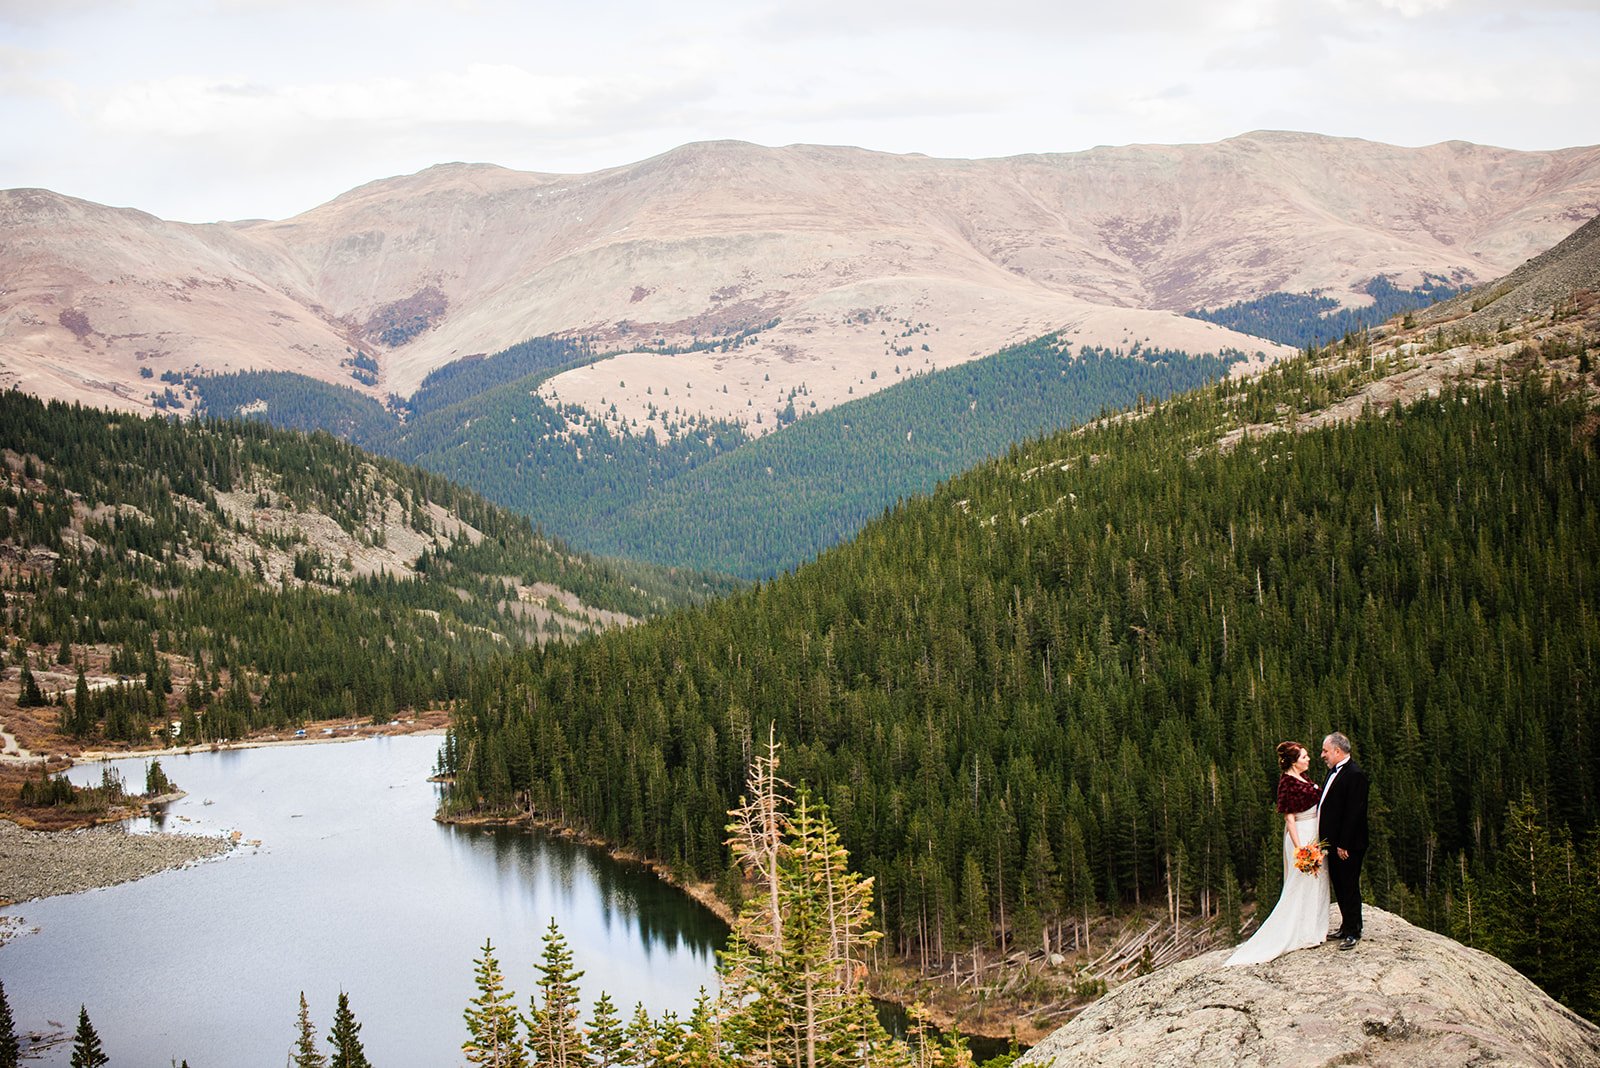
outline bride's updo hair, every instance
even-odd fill
[[[1281,770],[1288,771],[1300,758],[1305,749],[1298,742],[1286,741],[1278,744],[1276,750]]]

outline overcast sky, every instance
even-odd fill
[[[1415,146],[1457,139],[1527,150],[1600,143],[1600,0],[1023,0],[745,0],[741,3],[548,0],[0,0],[0,188],[34,186],[184,221],[292,216],[367,181],[454,160],[485,161],[525,170],[579,172],[636,161],[692,140],[734,138],[775,146],[804,141],[963,158],[1080,150],[1103,144],[1210,142],[1259,128],[1303,130]]]

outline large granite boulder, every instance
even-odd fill
[[[1227,949],[1180,962],[1114,990],[1030,1051],[1018,1064],[1074,1068],[1082,1066],[1138,1066],[1238,1065],[1295,1068],[1342,1065],[1413,1067],[1480,1065],[1577,1068],[1600,1065],[1600,1028],[1571,1012],[1500,960],[1371,907],[1365,910],[1366,937],[1353,951],[1341,952],[1335,943],[1292,953],[1261,966],[1224,967]]]

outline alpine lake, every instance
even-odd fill
[[[299,997],[303,991],[320,1037],[328,1034],[339,992],[347,993],[368,1059],[379,1066],[462,1064],[463,1012],[475,992],[474,966],[487,939],[524,1011],[534,992],[542,937],[554,918],[583,974],[585,1020],[596,996],[607,991],[625,1020],[640,1003],[652,1014],[688,1014],[701,990],[716,990],[716,955],[729,932],[718,917],[641,865],[615,860],[606,851],[535,830],[439,824],[433,818],[443,787],[430,781],[441,740],[436,736],[393,736],[330,744],[308,743],[163,756],[162,769],[187,795],[127,824],[133,833],[239,834],[240,845],[219,857],[121,885],[21,903],[0,910],[19,932],[0,949],[0,973],[18,1032],[59,1032],[65,1037],[27,1063],[68,1066],[79,1005],[85,1006],[112,1064],[209,1067],[286,1064],[296,1038]],[[131,789],[142,789],[148,757],[108,762]],[[97,785],[107,764],[85,763],[67,773],[79,785]],[[885,1026],[901,1034],[907,1020],[898,1006],[879,1004]],[[1005,1049],[1003,1041],[972,1040],[980,1059]]]
[[[605,990],[626,1018],[640,1001],[653,1013],[688,1013],[701,987],[716,990],[715,955],[727,936],[723,921],[640,865],[617,862],[600,850],[528,830],[441,825],[432,819],[442,787],[429,781],[441,740],[435,736],[397,736],[334,744],[299,744],[162,757],[162,769],[187,794],[151,818],[131,821],[130,830],[241,836],[238,847],[220,857],[122,885],[27,902],[0,911],[21,918],[24,932],[0,949],[0,974],[19,1031],[61,1030],[68,1037],[33,1064],[67,1066],[80,1003],[86,1007],[112,1064],[163,1066],[187,1060],[194,1068],[283,1065],[295,1038],[300,993],[304,990],[322,1049],[340,991],[347,992],[369,1060],[381,1066],[462,1064],[463,1012],[475,991],[474,964],[487,938],[523,1010],[533,994],[542,936],[554,917],[581,968],[585,1010]],[[111,761],[131,789],[142,789],[147,759]],[[105,764],[82,764],[68,773],[79,784],[98,784]]]

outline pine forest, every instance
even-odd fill
[[[229,416],[243,412],[291,429],[331,431],[373,451],[435,471],[539,522],[550,532],[591,551],[757,579],[788,570],[844,539],[891,505],[1004,450],[1014,441],[1077,425],[1101,413],[1211,383],[1245,356],[1237,351],[1194,356],[1131,342],[1127,351],[1075,345],[1060,335],[1048,335],[973,362],[934,372],[919,372],[880,392],[818,414],[799,392],[778,416],[779,432],[752,440],[749,426],[684,415],[662,408],[651,425],[614,428],[578,406],[549,404],[536,390],[553,373],[597,359],[586,345],[543,338],[433,374],[403,408],[404,420],[354,391],[290,374],[252,372],[195,379],[205,412]]]
[[[1426,925],[1470,935],[1477,888],[1500,877],[1499,907],[1512,908],[1517,878],[1497,866],[1532,829],[1561,845],[1576,902],[1596,820],[1600,741],[1594,729],[1600,520],[1588,482],[1596,476],[1596,420],[1582,397],[1545,382],[1536,358],[1482,365],[1468,381],[1389,412],[1289,432],[1271,425],[1317,413],[1395,368],[1357,337],[1248,382],[1230,381],[1019,447],[897,507],[793,575],[578,646],[531,649],[476,673],[459,703],[441,761],[456,777],[457,812],[533,811],[664,859],[686,874],[729,882],[723,826],[755,744],[772,725],[787,752],[786,771],[826,803],[859,869],[872,877],[889,948],[933,971],[954,955],[1073,937],[1090,913],[1166,900],[1197,916],[1229,921],[1243,892],[1269,902],[1276,894],[1279,831],[1269,819],[1276,742],[1345,730],[1373,781],[1374,846],[1364,876],[1368,899]],[[1542,938],[1553,993],[1596,1011],[1551,913]]]
[[[238,738],[251,729],[341,716],[385,722],[399,710],[427,708],[452,699],[471,664],[534,641],[565,638],[733,589],[728,580],[579,554],[539,534],[528,522],[432,474],[368,455],[325,434],[306,436],[247,422],[178,423],[82,408],[0,393],[0,445],[11,462],[0,472],[0,527],[5,627],[22,676],[22,704],[38,706],[61,694],[60,734],[142,744],[172,716],[185,738]],[[28,647],[51,652],[57,675],[78,680],[50,691],[36,682]],[[387,550],[395,542],[388,567],[357,567],[350,557]],[[117,681],[89,685],[84,667]],[[109,651],[106,663],[87,664],[91,650]]]

